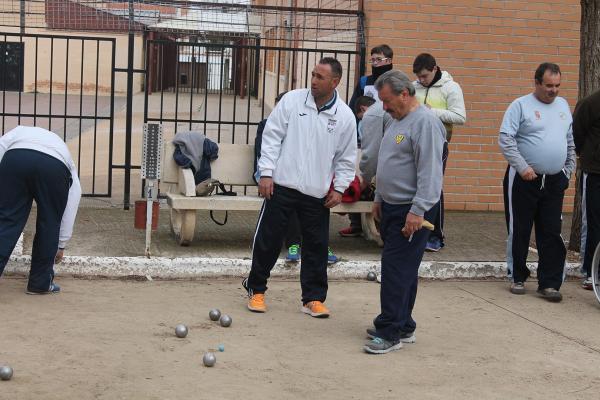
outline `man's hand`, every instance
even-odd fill
[[[64,254],[64,249],[58,249],[58,250],[55,256],[55,264],[60,264],[63,258]]]
[[[273,190],[274,186],[272,177],[261,177],[259,181],[258,189],[259,195],[267,199],[270,199],[273,194]]]
[[[372,215],[375,221],[380,222],[381,216],[381,203],[375,202],[373,202],[372,207]]]
[[[538,177],[537,175],[531,167],[528,167],[520,174],[523,180],[527,181],[531,181],[536,179]]]
[[[405,237],[410,238],[414,233],[422,228],[424,217],[413,214],[409,212],[406,218],[405,225],[402,229],[402,232]]]
[[[332,208],[336,206],[341,203],[342,198],[342,194],[334,190],[331,190],[328,194],[325,201],[324,206],[327,208]]]

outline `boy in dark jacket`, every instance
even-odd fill
[[[580,251],[583,256],[582,270],[588,275],[581,286],[588,290],[593,290],[591,275],[592,263],[595,250],[600,240],[600,90],[581,100],[577,105],[573,118],[573,135],[577,154],[580,158],[582,171],[581,177],[582,199],[582,218],[581,247]]]

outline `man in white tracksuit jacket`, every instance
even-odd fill
[[[327,261],[329,229],[329,209],[340,203],[342,194],[354,179],[357,147],[355,118],[349,107],[340,99],[336,89],[342,75],[342,68],[339,62],[333,58],[325,57],[313,69],[310,89],[291,90],[282,98],[268,118],[263,134],[261,156],[258,165],[260,173],[259,194],[265,198],[260,214],[253,243],[252,266],[249,276],[243,283],[249,295],[248,308],[255,312],[266,312],[264,294],[267,289],[267,280],[279,254],[291,211],[296,211],[300,221],[303,241],[301,269],[302,311],[314,317],[327,317],[330,311],[323,305],[327,292]]]

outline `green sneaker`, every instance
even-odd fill
[[[337,262],[338,262],[338,258],[328,246],[328,264],[333,264]]]
[[[291,246],[290,246],[286,257],[286,261],[289,262],[298,262],[300,259],[300,245],[296,244],[295,244]]]

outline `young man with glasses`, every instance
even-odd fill
[[[371,49],[370,57],[369,61],[371,65],[371,75],[361,77],[358,84],[355,89],[351,99],[348,105],[352,110],[356,110],[356,105],[357,99],[364,95],[372,98],[379,102],[378,93],[374,85],[377,78],[386,72],[392,70],[393,50],[386,44],[382,44]],[[357,237],[362,235],[361,215],[357,213],[349,213],[350,226],[339,231],[339,234],[344,237]],[[357,137],[359,148],[361,144],[357,133]],[[357,116],[357,124],[359,119]]]

